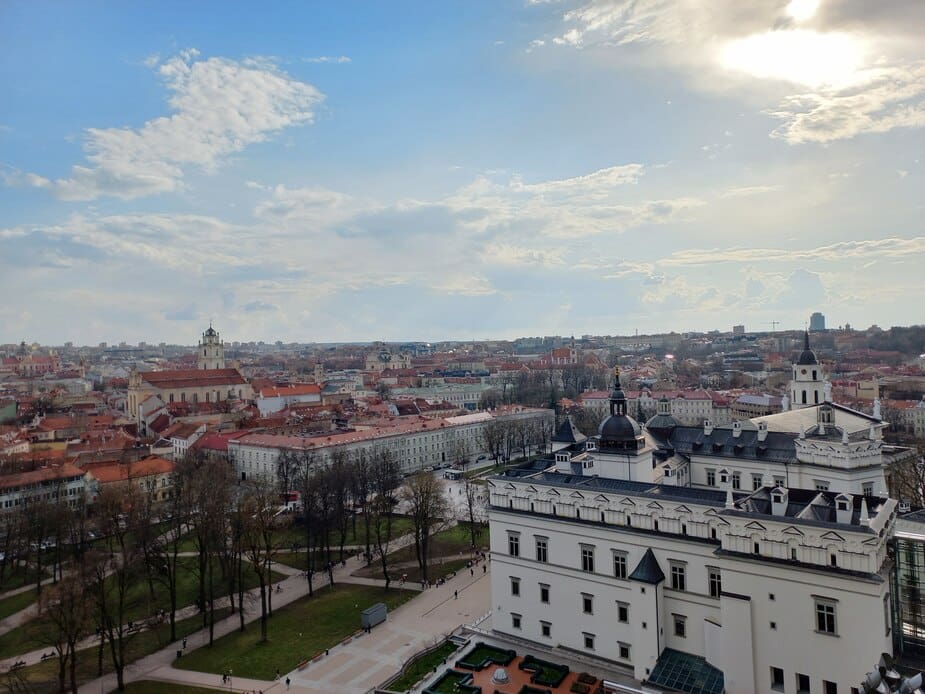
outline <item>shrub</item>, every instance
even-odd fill
[[[575,694],[589,694],[591,688],[587,685],[577,681],[572,684],[569,691]]]
[[[585,672],[581,672],[577,677],[577,681],[583,684],[589,685],[593,685],[597,683],[597,678],[590,674]]]

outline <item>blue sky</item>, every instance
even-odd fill
[[[218,3],[5,3],[0,8],[0,305],[0,342],[193,341],[211,317],[227,339],[302,340],[438,339],[730,328],[801,327],[815,309],[825,312],[831,325],[910,324],[924,320],[914,298],[923,291],[925,107],[925,8],[914,0],[561,0],[441,3]]]

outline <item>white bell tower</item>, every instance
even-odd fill
[[[799,409],[820,404],[826,401],[827,390],[822,367],[815,354],[810,348],[808,330],[804,334],[804,348],[797,361],[792,367],[792,378],[790,386],[790,409]]]
[[[210,322],[209,327],[203,334],[198,347],[198,369],[224,369],[225,365],[224,348],[218,332],[214,330]]]

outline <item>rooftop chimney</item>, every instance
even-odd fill
[[[733,422],[733,438],[739,438],[741,434],[742,430],[742,423],[739,419]]]
[[[758,426],[757,441],[762,442],[766,440],[768,431],[767,423],[764,421],[759,421]]]
[[[713,425],[712,420],[708,419],[704,419],[704,435],[709,436],[713,433]]]

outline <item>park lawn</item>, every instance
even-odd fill
[[[216,690],[208,688],[203,688],[170,682],[161,682],[149,680],[144,680],[127,684],[125,691],[131,694],[214,694]]]
[[[35,584],[37,575],[35,569],[20,565],[13,567],[7,566],[4,575],[2,583],[0,583],[0,591],[8,591],[17,589],[29,584]]]
[[[399,692],[405,692],[409,690],[420,682],[438,667],[446,662],[449,657],[458,650],[458,645],[450,641],[447,641],[435,650],[411,661],[402,675],[388,684],[386,688],[390,691]]]
[[[452,527],[433,534],[430,539],[430,557],[435,558],[455,556],[464,556],[468,557],[471,553],[471,536],[468,523],[459,523]],[[415,549],[412,543],[388,555],[391,563],[411,562],[416,560]],[[487,544],[488,538],[486,528],[480,527],[476,537],[478,545]]]
[[[141,576],[131,584],[127,597],[126,621],[139,621],[154,614],[157,609],[169,609],[169,598],[166,589],[161,584],[155,583],[155,599],[151,601],[147,583]],[[42,629],[42,622],[40,618],[35,618],[0,636],[0,659],[6,658],[41,648],[42,644],[36,639],[36,633]],[[179,557],[177,596],[177,605],[179,609],[195,602],[198,592],[197,557]],[[256,575],[253,571],[245,570],[244,575],[246,589],[255,588],[258,582]],[[271,577],[274,583],[285,578],[283,574],[272,572]],[[216,580],[219,581],[219,571],[216,567]],[[219,587],[219,594],[223,594],[223,588]]]
[[[260,621],[250,623],[245,632],[233,632],[216,641],[212,647],[204,646],[183,657],[174,667],[220,674],[231,670],[233,675],[257,679],[272,680],[277,671],[287,672],[296,668],[299,663],[334,645],[360,629],[360,612],[378,602],[385,602],[391,611],[414,596],[415,592],[393,589],[387,591],[377,587],[346,584],[337,585],[317,590],[313,597],[303,597],[275,611],[268,623],[268,642],[260,644]]]
[[[428,579],[433,582],[453,572],[466,571],[466,566],[471,560],[467,558],[449,558],[440,557],[431,559],[428,565]],[[397,581],[404,574],[408,583],[416,583],[421,581],[422,573],[418,565],[414,564],[397,567],[389,565],[389,572],[393,581]],[[371,566],[365,566],[351,574],[358,577],[377,579],[383,579],[381,566],[380,562],[374,562]],[[476,569],[481,573],[481,568]]]
[[[169,644],[169,624],[164,624],[155,629],[139,632],[132,637],[127,646],[127,662],[134,662],[163,648]],[[54,657],[42,663],[18,670],[17,675],[25,680],[29,687],[26,691],[52,694],[58,691],[57,679],[58,661]],[[98,662],[98,646],[78,651],[77,676],[79,685],[99,677]],[[177,630],[178,640],[201,629],[201,616],[197,615],[177,622]],[[104,675],[112,672],[113,668],[108,648],[104,653],[103,664]],[[216,610],[216,623],[230,614],[230,609]],[[172,688],[149,691],[184,691]]]
[[[24,609],[37,601],[35,590],[31,589],[0,600],[0,619],[4,619]]]

